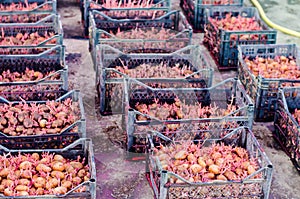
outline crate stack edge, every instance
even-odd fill
[[[300,84],[300,80],[296,78],[273,78],[271,77],[267,78],[263,76],[266,74],[254,74],[253,68],[252,71],[246,63],[244,59],[253,60],[257,58],[270,59],[274,60],[276,58],[280,60],[280,57],[283,56],[288,61],[292,61],[295,63],[295,67],[299,70],[300,62],[298,56],[298,50],[296,44],[276,44],[264,45],[240,45],[238,48],[239,53],[238,57],[239,61],[238,72],[238,77],[244,85],[247,92],[255,102],[255,111],[254,120],[260,122],[267,122],[274,121],[274,115],[277,108],[277,100],[279,93],[279,88],[285,86],[295,86]],[[280,68],[274,70],[282,71],[284,63],[278,64]],[[266,66],[266,61],[261,64]],[[297,75],[295,72],[293,75]],[[288,69],[287,72],[291,69]]]

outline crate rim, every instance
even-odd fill
[[[39,49],[37,48],[43,49],[48,48],[48,49],[40,53],[36,54],[0,54],[0,58],[3,57],[10,57],[18,59],[29,57],[37,57],[37,58],[50,52],[54,50],[59,49],[61,50],[64,62],[65,64],[65,57],[64,55],[66,47],[64,44],[58,44],[56,45],[52,45],[40,46],[42,45],[34,46],[28,46],[30,47],[24,46],[12,46],[2,47],[0,48],[7,49],[11,49],[28,48],[29,50],[34,49]]]
[[[197,0],[196,2],[195,0],[195,4],[197,1],[198,3],[197,5],[204,6],[216,6],[213,4],[203,4],[202,0]],[[236,6],[235,2],[234,4],[228,3],[226,4],[220,4],[216,5],[221,7],[222,6]],[[242,4],[243,5],[244,0],[240,0],[238,4]],[[202,2],[200,3],[198,2]]]
[[[248,7],[242,6],[233,6],[226,5],[222,6],[213,6],[210,8],[205,8],[204,15],[205,21],[208,22],[208,18],[210,18],[210,14],[215,11],[222,10],[220,13],[226,12],[230,13],[233,12],[250,10],[254,12],[254,15],[251,17],[255,17],[256,22],[259,18],[260,20],[260,21],[266,29],[264,30],[250,30],[244,31],[246,30],[240,31],[233,31],[221,29],[217,29],[221,31],[221,32],[236,33],[247,32],[251,32],[256,33],[254,32],[267,33],[274,33],[274,30],[277,34],[277,31],[271,27],[269,26],[261,19],[257,8],[253,6],[246,6]]]
[[[167,0],[160,0],[160,1],[152,5],[152,7],[144,8],[108,8],[104,7],[100,8],[100,9],[104,9],[103,11],[107,11],[108,9],[108,11],[113,9],[114,10],[137,10],[135,9],[140,10],[152,8],[156,9],[157,8],[162,8],[170,10],[171,8],[171,1]],[[101,4],[94,2],[96,1],[90,0],[84,0],[85,4],[84,2],[85,7],[87,6],[88,7],[84,9],[87,9],[87,11],[95,10],[99,10],[99,9],[99,8],[93,9],[95,8],[90,8],[90,4],[93,3],[100,5]],[[164,3],[167,2],[167,7],[157,7],[161,4]]]
[[[215,89],[220,86],[224,84],[229,82],[233,82],[233,81],[238,83],[241,84],[240,80],[236,77],[232,77],[234,78],[228,78],[220,82],[213,85],[213,86],[206,88],[175,88],[177,89],[169,88],[153,88],[139,81],[134,78],[128,78],[128,83],[124,80],[123,79],[124,83],[130,84],[129,83],[133,82],[150,90],[153,91],[159,90],[160,91],[196,91],[211,90]],[[246,96],[249,100],[251,103],[252,99],[249,98],[251,97]]]
[[[51,74],[41,79],[32,81],[25,81],[7,82],[1,82],[0,80],[0,86],[5,86],[22,85],[34,85],[43,83],[44,84],[48,83],[51,84],[64,84],[64,78],[63,80],[64,73],[67,73],[68,71],[68,67],[66,64],[65,68],[58,70]],[[56,75],[59,74],[61,76],[59,80],[50,80],[48,81],[46,80]]]
[[[152,19],[139,19],[141,18],[135,19],[131,19],[127,18],[117,19],[111,17],[99,10],[94,9],[92,10],[91,10],[89,15],[92,16],[94,22],[95,20],[94,15],[97,14],[98,14],[111,21],[116,22],[140,22],[138,21],[144,22],[146,20],[154,20]],[[165,14],[153,19],[157,20],[162,19],[160,18],[170,12],[165,8],[147,8],[149,9],[143,8],[144,9],[134,10],[132,11],[153,11],[151,10],[159,11],[163,11],[167,12]],[[119,11],[129,11],[133,10],[129,8],[127,9],[109,9],[104,11],[110,11],[114,12]]]
[[[254,108],[254,104],[252,99],[251,99],[249,95],[244,95],[244,96],[247,100],[248,104],[245,106],[239,107],[239,109],[226,115],[222,117],[206,118],[198,118],[182,119],[178,119],[166,120],[168,119],[161,120],[155,117],[150,116],[147,114],[142,113],[135,109],[131,107],[125,107],[125,109],[129,110],[126,112],[132,112],[130,113],[142,115],[150,118],[151,122],[155,121],[159,123],[175,123],[187,121],[187,122],[192,121],[199,121],[203,122],[216,121],[222,121],[226,120],[233,121],[238,119],[242,119],[249,120],[249,115],[245,116],[229,116],[240,111],[241,110],[250,108],[251,110]],[[127,79],[123,79],[125,87],[124,86],[125,98],[125,104],[129,105],[128,84],[132,81],[139,85],[140,85],[154,92],[155,91],[176,91],[174,92],[183,91],[209,91],[217,88],[220,86],[225,84],[229,82],[236,82],[240,85],[242,86],[242,84],[238,78],[234,77],[235,78],[229,78],[210,87],[206,88],[153,88],[135,79],[131,78]],[[149,121],[135,121],[134,123],[138,124],[149,123]]]
[[[173,52],[169,53],[131,53],[123,52],[119,49],[114,47],[107,44],[97,44],[96,46],[97,52],[101,52],[104,50],[102,49],[107,49],[115,51],[117,53],[118,53],[123,56],[134,56],[138,57],[141,56],[145,56],[154,57],[158,55],[161,56],[172,56],[176,55],[180,56],[180,53],[185,51],[188,50],[192,50],[194,49],[199,51],[201,50],[200,45],[195,44],[191,44],[177,50]]]
[[[186,21],[188,21],[187,20],[183,13],[179,10],[172,10],[163,15],[156,18],[150,20],[148,19],[144,19],[132,20],[135,22],[143,22],[152,21],[150,22],[158,21],[164,18],[168,17],[173,14],[177,14],[178,12],[179,17]],[[89,28],[95,29],[94,32],[94,34],[105,33],[106,35],[110,35],[113,39],[130,40],[140,40],[144,41],[146,39],[125,39],[119,38],[113,35],[106,31],[99,28],[97,28],[96,23],[93,16],[91,12],[89,13],[90,15],[91,27]],[[193,30],[190,24],[188,23],[183,25],[187,26],[186,27],[186,29],[179,32],[176,35],[180,33],[182,34],[184,32],[189,32],[191,35]],[[120,20],[113,19],[113,21],[118,22],[125,22],[132,21],[128,19]],[[151,40],[147,39],[147,41],[163,41],[161,40],[155,39]],[[107,40],[106,38],[104,39],[99,38],[99,40]],[[168,40],[172,39],[173,38],[169,38]]]
[[[45,22],[50,19],[53,18],[54,18],[59,14],[53,13],[45,13],[46,16],[46,14],[48,15],[39,20],[35,22],[25,23],[19,23],[15,22],[11,23],[0,23],[0,26],[15,27],[19,27],[29,25],[33,25],[31,26],[38,25],[40,23]],[[44,15],[43,13],[35,13],[37,14]],[[5,15],[0,12],[0,16]],[[6,14],[9,15],[13,15],[11,14]],[[27,13],[30,14],[32,13]],[[23,12],[22,14],[24,14]]]
[[[3,15],[21,14],[38,14],[42,13],[40,14],[46,13],[44,14],[52,13],[56,13],[57,11],[57,0],[44,0],[44,3],[43,3],[35,8],[31,10],[27,11],[0,11],[0,15],[5,14]],[[37,9],[39,9],[43,6],[48,4],[52,4],[53,6],[51,10],[49,11],[40,11]],[[9,3],[14,3],[14,1],[10,1]],[[20,0],[17,1],[20,2]],[[7,2],[2,2],[5,3]]]

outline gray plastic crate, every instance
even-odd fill
[[[171,10],[171,0],[155,0],[151,2],[155,3],[153,5],[148,7],[149,8],[129,8],[131,7],[125,8],[121,8],[123,7],[117,8],[110,8],[105,5],[106,1],[104,0],[99,1],[91,0],[83,0],[83,3],[81,9],[82,18],[82,22],[84,26],[85,32],[85,36],[88,36],[88,32],[89,24],[90,17],[89,12],[94,10],[101,11],[101,13],[106,14],[110,17],[115,18],[113,17],[118,17],[118,15],[111,15],[110,13],[116,12],[119,13],[132,13],[132,11],[136,11],[141,12],[139,11],[146,12],[150,12],[156,10],[167,11],[167,12]],[[124,17],[118,18],[120,19],[128,19],[130,18]],[[133,18],[140,18],[139,14]],[[90,5],[93,4],[92,6]]]
[[[103,30],[99,27],[93,17],[93,15],[97,13],[97,11],[90,12],[90,49],[93,61],[95,65],[96,54],[95,49],[97,43],[101,45],[106,44],[119,49],[124,52],[128,53],[133,52],[131,53],[141,52],[158,53],[162,52],[167,53],[173,52],[190,44],[191,44],[192,34],[192,29],[182,12],[174,10],[164,15],[154,19],[136,19],[130,20],[126,19],[120,20],[109,20],[109,21],[113,27],[120,27],[121,29],[125,28],[128,30],[123,30],[132,35],[132,31],[136,30],[148,30],[152,31],[152,29],[159,31],[159,30],[163,30],[170,31],[177,34],[171,38],[165,39],[142,38],[140,39],[125,39],[119,38],[109,31]]]
[[[268,199],[269,197],[273,171],[273,166],[269,159],[255,137],[251,130],[245,127],[240,127],[230,133],[224,137],[220,136],[220,131],[216,130],[212,133],[215,135],[211,138],[200,139],[203,145],[210,146],[217,142],[235,146],[241,147],[247,150],[250,157],[258,160],[259,168],[255,172],[241,180],[231,181],[192,182],[191,182],[172,172],[163,169],[158,158],[153,155],[154,145],[149,145],[149,155],[146,162],[147,177],[156,199],[162,199],[195,198],[225,198],[232,199],[236,198],[255,199]],[[180,184],[170,182],[170,181],[174,177],[179,179],[184,182]],[[259,175],[261,177],[253,177]],[[151,136],[149,141],[152,141]],[[229,192],[228,190],[233,190]]]
[[[293,115],[295,112],[295,110],[300,110],[300,87],[295,87],[293,88],[283,88],[279,89],[278,102],[278,107],[275,113],[274,125],[275,129],[273,133],[274,138],[278,141],[280,145],[285,152],[290,158],[295,167],[300,175],[300,126],[299,121]]]
[[[206,29],[205,32],[203,42],[205,44],[215,60],[218,66],[218,70],[222,70],[237,69],[238,63],[238,53],[237,46],[240,45],[268,44],[275,44],[276,42],[277,31],[273,29],[266,25],[264,21],[260,17],[258,11],[255,7],[241,7],[223,6],[221,7],[214,7],[205,10]],[[258,23],[262,30],[250,31],[245,31],[241,30],[237,31],[231,31],[227,30],[219,29],[212,24],[208,21],[209,17],[213,18],[222,19],[230,13],[234,16],[241,16],[245,17],[250,18],[254,17]],[[236,36],[235,40],[231,39]]]
[[[192,88],[157,89],[149,87],[133,79],[128,80],[128,86],[126,87],[125,104],[126,109],[122,121],[123,128],[127,136],[127,151],[134,153],[145,153],[146,139],[146,130],[156,130],[171,138],[182,135],[181,133],[188,129],[192,132],[195,132],[205,127],[221,129],[235,128],[239,126],[247,126],[251,129],[252,127],[254,106],[252,100],[247,94],[240,81],[236,78],[230,78],[211,87],[207,88]],[[215,105],[226,110],[228,104],[236,105],[237,109],[223,116],[215,117],[179,119],[160,119],[138,111],[134,107],[137,103],[142,104],[150,104],[154,102],[154,99],[158,99],[162,103],[174,103],[176,97],[188,104],[200,104],[205,107]],[[148,119],[144,120],[138,120],[141,116]]]
[[[141,64],[145,63],[154,64],[166,63],[167,67],[172,67],[178,64],[182,69],[183,65],[190,66],[194,73],[184,78],[138,78],[136,79],[148,85],[151,84],[163,84],[168,88],[183,87],[200,86],[204,83],[208,87],[212,85],[213,71],[207,59],[201,51],[199,46],[191,45],[181,49],[173,53],[151,54],[148,53],[144,54],[139,53],[131,54],[124,53],[108,45],[96,46],[99,48],[98,53],[96,78],[97,88],[100,99],[100,112],[105,115],[110,114],[116,114],[123,113],[124,91],[124,78],[126,79],[131,78],[115,69],[116,66],[124,64],[131,68],[135,68]],[[115,74],[119,75],[123,78],[109,77]],[[200,77],[194,79],[193,75],[199,75]]]
[[[5,134],[1,129],[0,134],[0,145],[9,149],[56,149],[65,147],[80,138],[86,138],[86,122],[82,97],[79,90],[73,90],[64,94],[60,97],[54,100],[62,103],[66,100],[71,98],[73,102],[79,102],[79,108],[80,112],[79,119],[72,124],[68,126],[63,127],[60,133],[56,134],[36,135],[20,136],[12,136]],[[11,104],[14,106],[19,104],[19,101],[9,101],[1,96],[0,99],[0,103],[5,104]],[[42,104],[47,101],[24,101],[21,103],[31,103]]]
[[[0,5],[9,6],[13,4],[21,4],[25,7],[26,6],[26,2],[28,2],[28,4],[35,4],[36,6],[30,10],[25,10],[23,11],[15,9],[13,10],[5,10],[2,8],[0,12],[0,16],[2,14],[19,14],[38,13],[57,13],[57,0],[4,0],[2,1],[1,1]]]
[[[37,54],[33,54],[27,55],[24,54],[20,55],[0,55],[0,66],[1,64],[0,75],[5,71],[10,70],[11,73],[16,72],[22,73],[25,72],[26,68],[36,71],[38,71],[44,74],[54,70],[54,73],[39,80],[33,81],[23,81],[5,82],[0,80],[0,87],[4,86],[17,85],[36,84],[40,83],[47,84],[63,84],[63,89],[68,90],[68,67],[65,62],[65,46],[59,45],[48,49],[41,53]],[[59,75],[59,79],[52,79],[52,77],[56,76]],[[9,50],[15,50],[19,48],[10,48]],[[29,48],[29,52],[30,50],[33,48]]]
[[[0,24],[1,35],[8,36],[14,36],[14,37],[19,33],[25,34],[25,33],[29,34],[37,32],[39,35],[44,37],[46,32],[47,33],[49,38],[43,41],[40,41],[36,44],[30,44],[32,43],[22,45],[12,44],[5,44],[7,45],[1,44],[0,47],[2,49],[9,48],[13,46],[16,46],[25,48],[29,47],[48,46],[63,45],[63,32],[61,20],[59,15],[52,15],[48,18],[45,18],[41,20],[36,23],[30,24],[22,23],[18,25],[14,24]],[[53,32],[53,36],[48,34]]]
[[[204,0],[206,1],[200,0],[180,0],[180,6],[192,27],[194,32],[203,32],[205,23],[204,17],[204,13],[205,9],[209,9],[215,6],[243,6],[243,0],[228,0],[225,4],[221,4],[219,0]]]
[[[20,198],[25,199],[29,198],[33,199],[47,199],[51,198],[56,199],[64,198],[73,199],[96,199],[96,169],[94,155],[92,140],[90,139],[79,139],[70,145],[62,149],[38,149],[16,150],[10,150],[4,147],[0,146],[0,154],[5,155],[12,154],[10,155],[27,154],[37,153],[40,154],[46,153],[55,154],[59,154],[66,158],[73,160],[79,157],[82,159],[84,158],[84,163],[89,166],[89,173],[92,175],[88,181],[82,182],[77,186],[63,195],[47,195],[25,196],[13,197],[5,196],[4,194],[0,194],[0,198]],[[77,192],[78,188],[86,187],[86,191],[82,192]]]
[[[296,59],[297,66],[300,66],[297,48],[295,44],[272,44],[268,45],[241,45],[237,47],[239,52],[238,57],[239,61],[238,72],[238,77],[244,85],[247,92],[254,101],[255,103],[254,120],[264,122],[274,121],[274,116],[277,105],[278,89],[285,83],[300,83],[300,79],[298,80],[294,80],[282,78],[265,78],[260,75],[256,77],[249,69],[244,60],[246,57],[251,60],[257,57],[268,58],[272,58],[282,55],[288,57],[290,56]]]

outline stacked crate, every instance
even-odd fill
[[[146,14],[147,15],[153,11],[151,10],[162,11],[169,11],[171,6],[171,1],[169,0],[165,0],[143,1],[136,2],[132,1],[126,1],[126,2],[114,0],[111,1],[105,0],[98,1],[94,0],[83,0],[81,8],[82,19],[82,23],[84,27],[84,32],[85,36],[89,37],[89,30],[90,24],[89,20],[91,20],[90,15],[89,13],[94,10],[99,11],[104,14],[108,16],[113,18],[116,17],[116,19],[126,19],[131,17],[128,15],[125,17],[119,14],[122,13],[133,14],[133,17],[140,17],[140,20],[141,19],[146,16],[138,16],[142,13]],[[113,13],[115,11],[115,15],[109,15],[109,12]]]
[[[210,52],[217,65],[219,70],[238,69],[238,51],[237,49],[238,45],[270,44],[275,44],[276,40],[277,32],[266,25],[260,17],[256,8],[252,7],[238,7],[224,6],[220,7],[214,7],[205,10],[205,23],[206,21],[203,43]]]
[[[52,187],[54,192],[48,192],[48,197],[55,198],[96,198],[95,194],[96,178],[92,144],[91,140],[86,139],[86,125],[83,104],[80,92],[76,90],[68,91],[68,67],[65,62],[65,47],[63,43],[63,32],[60,17],[56,11],[56,0],[50,1],[29,0],[19,1],[9,0],[1,3],[0,19],[1,32],[0,55],[0,101],[1,113],[0,136],[0,153],[1,157],[7,157],[7,153],[13,156],[23,154],[29,157],[34,154],[41,159],[47,153],[53,153],[60,154],[74,162],[77,157],[87,167],[81,172],[86,172],[87,178],[78,183],[63,189]],[[33,188],[29,190],[21,190],[15,187],[11,194],[20,196],[37,195]],[[0,193],[0,198],[6,198],[10,196],[10,190],[6,190],[4,194]],[[28,157],[28,161],[33,160]],[[38,194],[43,195],[47,192]]]
[[[298,51],[295,44],[275,44],[271,45],[239,45],[239,60],[238,75],[248,93],[255,102],[255,110],[254,119],[257,121],[267,122],[274,121],[274,117],[277,107],[277,102],[279,94],[279,88],[281,87],[300,86],[299,64]]]
[[[95,49],[97,45],[107,44],[113,47],[117,48],[126,53],[168,53],[173,52],[190,44],[191,44],[192,34],[192,29],[183,14],[179,11],[175,10],[168,12],[165,10],[161,10],[154,8],[152,9],[141,9],[137,11],[124,10],[118,11],[109,11],[106,13],[95,11],[90,12],[90,38],[89,49],[91,52],[92,58],[95,66],[96,53]],[[119,19],[111,16],[123,16]]]

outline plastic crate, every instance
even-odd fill
[[[94,10],[101,11],[101,13],[108,15],[110,17],[114,18],[119,15],[114,15],[114,13],[129,13],[133,11],[142,12],[149,12],[161,10],[162,11],[167,11],[167,12],[171,10],[171,0],[155,0],[151,1],[154,3],[151,7],[145,8],[117,8],[107,8],[105,4],[106,1],[84,0],[83,0],[83,4],[81,8],[82,20],[84,26],[85,32],[85,36],[88,36],[88,32],[89,24],[90,17],[89,12]],[[100,7],[98,8],[91,8],[91,4],[94,4],[95,7]],[[122,19],[127,19],[127,17],[123,17]],[[134,17],[135,18],[139,17],[139,15]]]
[[[254,106],[251,99],[247,94],[240,81],[236,78],[230,78],[211,87],[207,88],[193,88],[159,89],[150,88],[135,80],[129,80],[128,85],[125,104],[126,109],[122,121],[123,129],[125,129],[127,137],[127,151],[134,153],[145,153],[146,135],[146,131],[153,130],[161,132],[171,139],[175,136],[181,136],[183,132],[190,130],[191,132],[195,132],[204,128],[211,128],[222,129],[235,128],[239,126],[247,126],[251,129],[252,127]],[[236,105],[237,109],[223,116],[215,117],[194,118],[182,119],[160,119],[138,111],[134,106],[138,103],[150,104],[154,102],[154,99],[158,99],[162,103],[175,103],[175,98],[179,98],[187,104],[196,104],[201,103],[202,106],[208,106],[215,105],[226,110],[228,104]],[[137,120],[141,116],[148,118],[145,120]]]
[[[39,13],[13,14],[15,13],[1,13],[0,11],[0,24],[13,24],[16,26],[20,26],[23,24],[33,24],[37,23],[42,20],[46,20],[48,19],[50,23],[53,19],[53,14],[55,17],[55,14]]]
[[[86,123],[82,98],[78,90],[73,90],[54,100],[58,102],[62,102],[69,98],[73,100],[73,102],[78,102],[80,111],[80,118],[72,124],[63,128],[59,134],[36,135],[20,136],[11,136],[4,133],[0,130],[0,145],[7,148],[12,149],[54,149],[63,148],[72,143],[76,140],[80,138],[86,138]],[[20,102],[13,101],[9,101],[2,97],[0,97],[0,103],[11,104],[16,105]],[[26,101],[27,104],[33,102],[39,104],[45,103],[45,101]]]
[[[75,199],[96,199],[96,169],[94,156],[93,145],[91,139],[79,139],[72,144],[62,149],[38,149],[16,150],[10,150],[4,147],[0,146],[0,153],[2,156],[12,154],[10,155],[28,154],[37,153],[41,155],[45,153],[56,154],[62,155],[64,157],[73,160],[77,160],[78,156],[82,160],[84,160],[84,164],[87,164],[89,167],[89,172],[91,176],[89,180],[81,183],[65,194],[63,195],[49,195],[27,196],[11,197],[0,194],[0,198],[23,198],[21,199],[33,198],[50,199],[48,198],[58,199],[62,198]],[[82,192],[78,192],[78,188],[79,189],[85,187],[86,191]]]
[[[217,130],[213,132],[215,136],[204,140],[200,139],[203,145],[210,146],[217,142],[226,145],[238,146],[246,149],[250,157],[258,160],[259,168],[255,172],[241,180],[229,181],[222,181],[198,182],[193,183],[172,172],[163,169],[158,158],[153,155],[154,147],[150,145],[149,150],[150,153],[146,163],[146,167],[148,180],[153,190],[156,199],[199,198],[226,198],[231,199],[235,198],[256,199],[268,199],[269,197],[273,171],[273,166],[269,159],[259,144],[252,131],[245,127],[241,127],[233,131],[225,137],[219,137],[220,132]],[[183,183],[172,183],[169,179],[173,177],[177,178],[183,181]],[[230,192],[227,190],[233,190]],[[151,139],[149,139],[150,143]]]
[[[68,90],[68,67],[65,62],[65,46],[57,45],[57,46],[50,48],[39,54],[35,55],[0,55],[0,64],[1,66],[0,71],[0,75],[5,71],[10,70],[11,73],[15,72],[24,73],[27,68],[31,70],[38,71],[44,74],[48,73],[53,71],[54,73],[44,77],[42,79],[34,81],[23,81],[5,82],[0,80],[0,87],[4,86],[17,85],[22,86],[28,84],[34,84],[41,83],[45,84],[58,83],[63,85],[63,89]],[[55,77],[59,75],[56,79]]]
[[[298,55],[297,48],[295,44],[272,44],[268,45],[240,45],[238,48],[239,55],[238,56],[239,61],[238,72],[238,77],[244,85],[247,92],[254,101],[255,105],[254,117],[255,121],[266,122],[274,121],[274,116],[277,105],[278,89],[285,83],[300,83],[300,80],[295,80],[271,78],[265,78],[260,75],[256,77],[249,69],[244,60],[247,56],[248,59],[254,59],[257,57],[268,58],[272,58],[283,55],[288,57],[290,56],[296,59],[297,66],[300,66],[299,58],[296,56]]]
[[[300,127],[299,122],[293,115],[296,109],[300,109],[300,87],[295,87],[293,88],[283,88],[279,89],[278,103],[278,107],[275,113],[274,125],[275,129],[273,135],[287,155],[289,156],[292,162],[300,175]]]
[[[222,70],[237,69],[238,63],[238,53],[237,46],[240,45],[268,44],[275,44],[276,42],[277,31],[270,28],[261,20],[257,10],[255,7],[241,7],[223,6],[221,7],[214,7],[205,10],[206,29],[205,32],[203,42],[205,44],[215,60],[218,66],[218,70]],[[224,18],[229,12],[234,16],[238,16],[240,15],[244,17],[250,18],[254,17],[255,19],[263,30],[251,31],[231,31],[219,29],[209,22],[208,19],[210,17],[220,19]],[[236,37],[236,40],[232,40],[232,37]]]
[[[204,26],[205,22],[204,17],[204,13],[205,9],[208,9],[212,7],[219,6],[243,6],[243,0],[229,0],[224,4],[220,4],[220,1],[216,0],[207,0],[203,2],[203,0],[180,0],[180,6],[184,13],[187,18],[187,19],[192,26],[194,32],[203,32],[204,30]]]
[[[2,44],[1,43],[0,48],[11,48],[12,46],[16,46],[20,47],[21,46],[24,48],[30,47],[47,46],[63,45],[63,32],[61,20],[59,15],[52,15],[48,18],[45,18],[36,23],[33,24],[29,23],[30,24],[23,23],[18,25],[14,24],[0,24],[1,34],[5,36],[14,36],[14,37],[19,33],[25,34],[25,33],[29,34],[37,32],[39,35],[44,37],[46,32],[47,33],[49,38],[46,39],[36,44],[24,44],[19,45],[15,44],[11,45],[12,44],[5,44],[7,45]],[[53,37],[51,34],[49,37],[49,33],[53,33]]]
[[[125,39],[119,38],[112,33],[109,32],[98,27],[93,15],[97,13],[97,11],[91,11],[90,14],[90,49],[93,61],[95,65],[96,54],[95,49],[97,43],[101,45],[106,44],[119,49],[124,52],[129,53],[141,52],[146,53],[162,53],[160,52],[168,53],[173,52],[190,44],[191,44],[192,34],[192,28],[188,23],[184,15],[179,11],[172,11],[164,15],[154,19],[148,20],[150,19],[116,20],[109,20],[109,23],[111,23],[110,27],[115,27],[126,28],[126,33],[131,34],[135,29],[140,30],[149,30],[153,29],[158,31],[162,30],[171,31],[177,34],[171,38],[165,39],[155,39],[151,38],[133,39]],[[128,23],[130,20],[130,24]]]
[[[30,4],[36,3],[36,7],[30,10],[26,10],[22,11],[16,9],[14,10],[9,11],[2,9],[1,8],[0,15],[3,13],[4,14],[19,14],[38,13],[57,13],[57,0],[2,0],[0,4],[1,5],[9,6],[13,4],[22,4],[25,8],[27,2]]]
[[[136,80],[143,82],[148,85],[155,83],[158,87],[160,83],[170,88],[179,87],[201,86],[204,82],[205,86],[211,86],[212,83],[213,71],[208,62],[206,57],[202,54],[199,46],[191,45],[169,54],[139,54],[141,53],[133,54],[126,54],[108,45],[96,46],[102,48],[98,52],[96,79],[97,87],[100,99],[100,111],[103,115],[125,113],[123,112],[124,92],[124,78],[127,79],[130,77],[114,69],[116,66],[124,64],[131,68],[135,68],[143,63],[156,64],[166,63],[170,68],[178,64],[182,69],[183,65],[190,66],[194,72],[193,74],[184,78],[139,78]],[[122,78],[109,77],[114,74],[119,74]],[[193,75],[199,75],[199,78],[193,78]]]
[[[52,70],[56,70],[55,73],[42,79],[36,81],[18,82],[0,82],[0,96],[1,96],[10,101],[17,101],[26,100],[37,101],[54,100],[58,98],[64,94],[68,88],[68,68],[65,62],[65,46],[59,46],[44,48],[31,47],[26,49],[26,53],[29,52],[35,52],[44,51],[37,54],[23,54],[19,55],[11,54],[0,55],[0,65],[2,66],[1,71],[9,69],[12,71],[24,71],[26,67],[38,70],[42,72],[47,72]],[[6,53],[9,53],[25,49],[26,48],[12,47],[6,49]],[[60,75],[60,79],[54,80],[51,79],[53,75],[57,75],[58,74]]]

